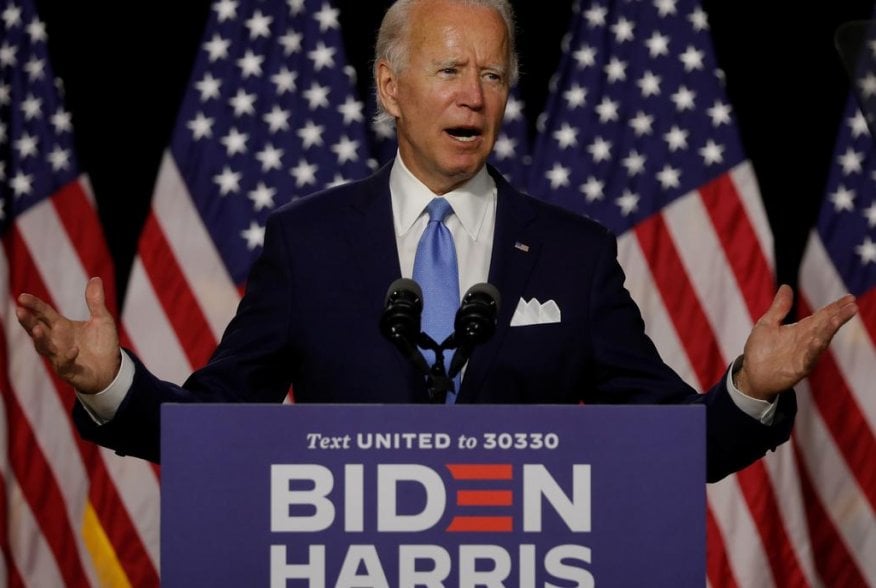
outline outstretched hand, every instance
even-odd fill
[[[743,365],[736,377],[736,386],[744,393],[752,397],[770,401],[778,393],[791,388],[810,373],[821,354],[827,348],[836,332],[858,312],[853,295],[844,296],[795,323],[789,324],[781,323],[791,310],[793,299],[793,291],[788,285],[781,285],[770,307],[754,326],[745,344]]]
[[[103,286],[100,278],[91,278],[86,286],[85,297],[90,316],[86,321],[75,321],[64,317],[48,304],[35,296],[25,293],[20,295],[17,300],[16,314],[19,322],[29,334],[38,353],[46,357],[60,377],[82,393],[91,394],[101,391],[112,382],[119,370],[121,359],[118,332],[114,319],[106,306]]]

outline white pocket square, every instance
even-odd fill
[[[535,298],[528,301],[521,298],[518,303],[510,323],[510,327],[555,323],[561,323],[561,311],[555,301],[551,300],[541,303]]]

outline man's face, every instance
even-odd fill
[[[400,71],[393,72],[386,63],[378,65],[378,83],[385,110],[395,118],[400,152],[405,163],[414,175],[435,193],[443,194],[459,186],[475,175],[486,162],[499,132],[509,91],[508,37],[504,21],[496,11],[485,7],[468,6],[447,0],[429,0],[413,7],[408,35],[408,59]]]

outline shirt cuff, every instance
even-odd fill
[[[105,424],[113,419],[118,409],[132,385],[135,372],[135,367],[132,360],[124,350],[120,350],[121,356],[121,362],[119,370],[115,378],[107,388],[96,394],[84,394],[76,392],[77,397],[92,419],[99,425]]]
[[[735,385],[733,381],[733,374],[741,365],[742,355],[733,362],[727,374],[727,388],[732,399],[738,408],[753,418],[765,425],[772,425],[776,409],[778,403],[754,398],[747,395],[740,391]]]

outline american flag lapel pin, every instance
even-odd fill
[[[527,254],[530,250],[530,246],[527,244],[518,241],[514,243],[514,248],[521,251]]]

